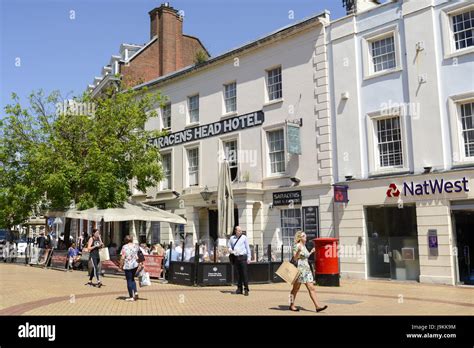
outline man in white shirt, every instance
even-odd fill
[[[247,266],[250,261],[251,254],[249,245],[247,237],[243,235],[240,226],[236,226],[234,229],[234,234],[229,240],[228,244],[228,248],[231,254],[235,256],[234,259],[234,265],[237,269],[238,281],[238,288],[235,294],[240,294],[244,293],[245,297],[249,295],[248,280],[248,266]]]

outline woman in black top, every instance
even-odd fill
[[[92,234],[88,241],[87,248],[90,254],[89,262],[90,262],[92,267],[90,273],[88,285],[93,285],[92,281],[94,274],[98,281],[97,286],[99,287],[103,286],[100,280],[100,260],[99,251],[104,245],[101,240],[100,233],[98,229],[93,229]]]

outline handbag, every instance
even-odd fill
[[[286,282],[291,285],[295,284],[294,283],[298,278],[301,272],[291,263],[287,261],[284,261],[275,273],[276,274],[282,279]]]
[[[145,257],[143,253],[140,249],[139,247],[137,254],[138,256],[138,263],[141,263],[145,261]]]
[[[90,256],[89,252],[82,252],[81,257],[81,261],[88,261]]]
[[[233,254],[231,253],[229,256],[229,260],[231,264],[234,264],[237,259],[237,257]],[[239,240],[242,235],[242,233],[238,238],[234,244],[231,249],[233,250],[235,246]]]
[[[99,250],[99,254],[100,260],[101,262],[110,260],[110,257],[108,248],[102,248]]]
[[[140,287],[150,286],[151,284],[150,276],[148,272],[144,272],[141,276],[139,281]]]

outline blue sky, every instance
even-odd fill
[[[112,54],[117,54],[121,42],[143,44],[149,40],[149,20],[148,11],[164,2],[159,0],[0,0],[0,105],[3,113],[3,107],[10,102],[10,94],[15,91],[26,103],[25,99],[32,90],[43,89],[47,92],[58,89],[65,96],[79,95],[108,62]],[[169,0],[170,5],[184,12],[184,33],[199,37],[211,54],[213,56],[252,40],[299,20],[327,9],[331,12],[331,19],[342,17],[345,13],[340,0]],[[289,11],[293,11],[294,19],[289,18]],[[69,17],[74,10],[75,20]]]

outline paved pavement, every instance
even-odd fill
[[[306,290],[302,287],[296,301],[296,305],[302,308],[300,312],[288,312],[289,287],[286,283],[253,285],[249,296],[233,295],[234,287],[190,287],[154,282],[151,286],[139,289],[140,299],[136,302],[127,302],[123,300],[127,297],[126,283],[122,277],[108,276],[103,279],[104,285],[101,289],[84,285],[88,279],[86,273],[78,271],[67,272],[15,264],[0,263],[0,315],[175,315],[369,315],[474,315],[474,288],[376,280],[343,280],[340,287],[317,287],[318,298],[322,304],[326,304],[330,307],[324,312],[316,313]]]

